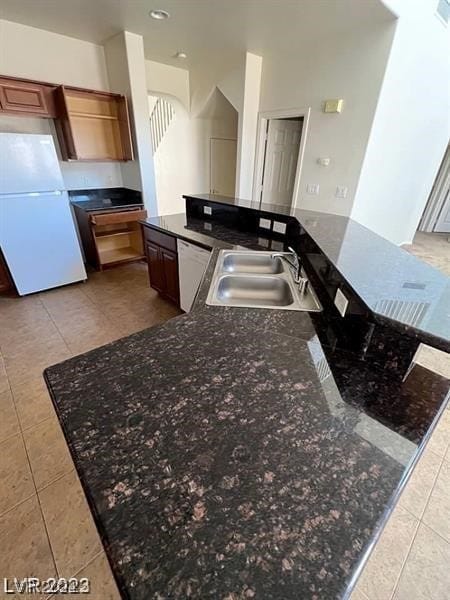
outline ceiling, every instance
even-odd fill
[[[101,43],[123,29],[143,35],[146,58],[186,68],[216,68],[238,61],[244,51],[250,51],[263,56],[273,52],[294,54],[305,50],[305,44],[318,43],[327,36],[344,35],[354,28],[392,19],[392,15],[379,0],[12,0],[0,0],[0,18],[97,43]],[[171,16],[167,21],[156,21],[148,16],[149,11],[156,8],[167,10]],[[172,58],[178,49],[189,54],[186,60]]]

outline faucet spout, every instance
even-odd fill
[[[297,253],[292,247],[288,247],[288,252],[280,252],[274,253],[270,256],[273,258],[279,257],[287,262],[294,271],[294,279],[295,283],[302,283],[303,279],[305,279],[301,277],[301,271],[302,267],[300,259]],[[306,291],[306,286],[304,286],[304,291]]]

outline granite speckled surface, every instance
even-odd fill
[[[109,559],[124,598],[134,600],[186,598],[317,600],[347,597],[357,571],[381,527],[430,427],[448,397],[449,381],[412,363],[406,371],[404,361],[396,360],[395,333],[386,365],[379,359],[362,360],[353,353],[324,344],[320,325],[306,313],[213,307],[204,304],[218,250],[214,251],[192,312],[57,365],[45,371],[49,389]]]
[[[268,204],[262,204],[251,201],[208,194],[192,194],[185,197],[258,212],[265,215],[282,215],[296,219],[340,273],[345,280],[380,322],[396,326],[398,330],[413,335],[417,331],[417,337],[432,345],[438,345],[443,350],[450,351],[450,278],[444,274],[350,218],[342,216]]]
[[[175,236],[179,238],[196,244],[207,249],[218,248],[231,248],[235,246],[242,246],[247,248],[256,250],[263,249],[272,249],[281,252],[284,248],[282,242],[272,239],[268,236],[263,234],[259,235],[256,234],[229,228],[220,223],[193,218],[188,218],[184,212],[165,216],[149,217],[140,222],[145,225],[149,225],[153,228]]]

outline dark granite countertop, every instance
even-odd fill
[[[450,352],[450,278],[439,271],[348,217],[261,203],[209,194],[192,194],[185,197],[258,211],[267,216],[280,215],[295,218],[336,268],[350,287],[381,322],[389,322],[410,333],[416,330],[423,340]]]
[[[324,343],[322,333],[334,325],[324,314],[216,307],[204,304],[219,249],[214,249],[192,312],[46,369],[45,378],[122,596],[130,600],[190,598],[318,600],[348,597],[356,577],[448,397],[450,381],[411,362],[410,340],[381,326],[377,350],[364,360],[348,351]]]
[[[143,207],[143,202],[141,192],[125,188],[101,188],[103,189],[69,190],[70,203],[83,210],[90,212],[105,211],[121,209],[126,209],[138,207]]]
[[[241,245],[248,248],[255,249],[272,249],[278,251],[283,251],[283,243],[277,240],[271,239],[270,236],[262,234],[258,235],[229,228],[219,223],[193,218],[188,218],[184,212],[170,215],[154,217],[149,217],[141,221],[142,224],[175,236],[186,241],[191,242],[207,249],[218,248],[230,248]]]

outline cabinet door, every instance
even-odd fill
[[[162,258],[160,248],[154,244],[146,242],[146,252],[150,282],[150,286],[159,292],[165,294],[165,281]]]
[[[50,116],[46,100],[46,95],[44,91],[44,87],[39,85],[27,84],[13,81],[9,83],[3,81],[0,85],[0,103],[1,107],[4,111],[22,113],[35,114],[41,116]]]
[[[132,140],[130,126],[130,122],[127,101],[126,97],[124,95],[118,99],[118,113],[120,133],[122,149],[123,154],[122,159],[126,161],[129,161],[134,159]]]
[[[163,248],[160,248],[165,279],[165,295],[176,304],[179,305],[179,292],[178,269],[178,265],[177,254]]]
[[[57,113],[57,117],[55,120],[55,126],[63,160],[74,160],[78,159],[69,113],[67,103],[66,94],[64,86],[59,86],[54,93],[54,97]]]

